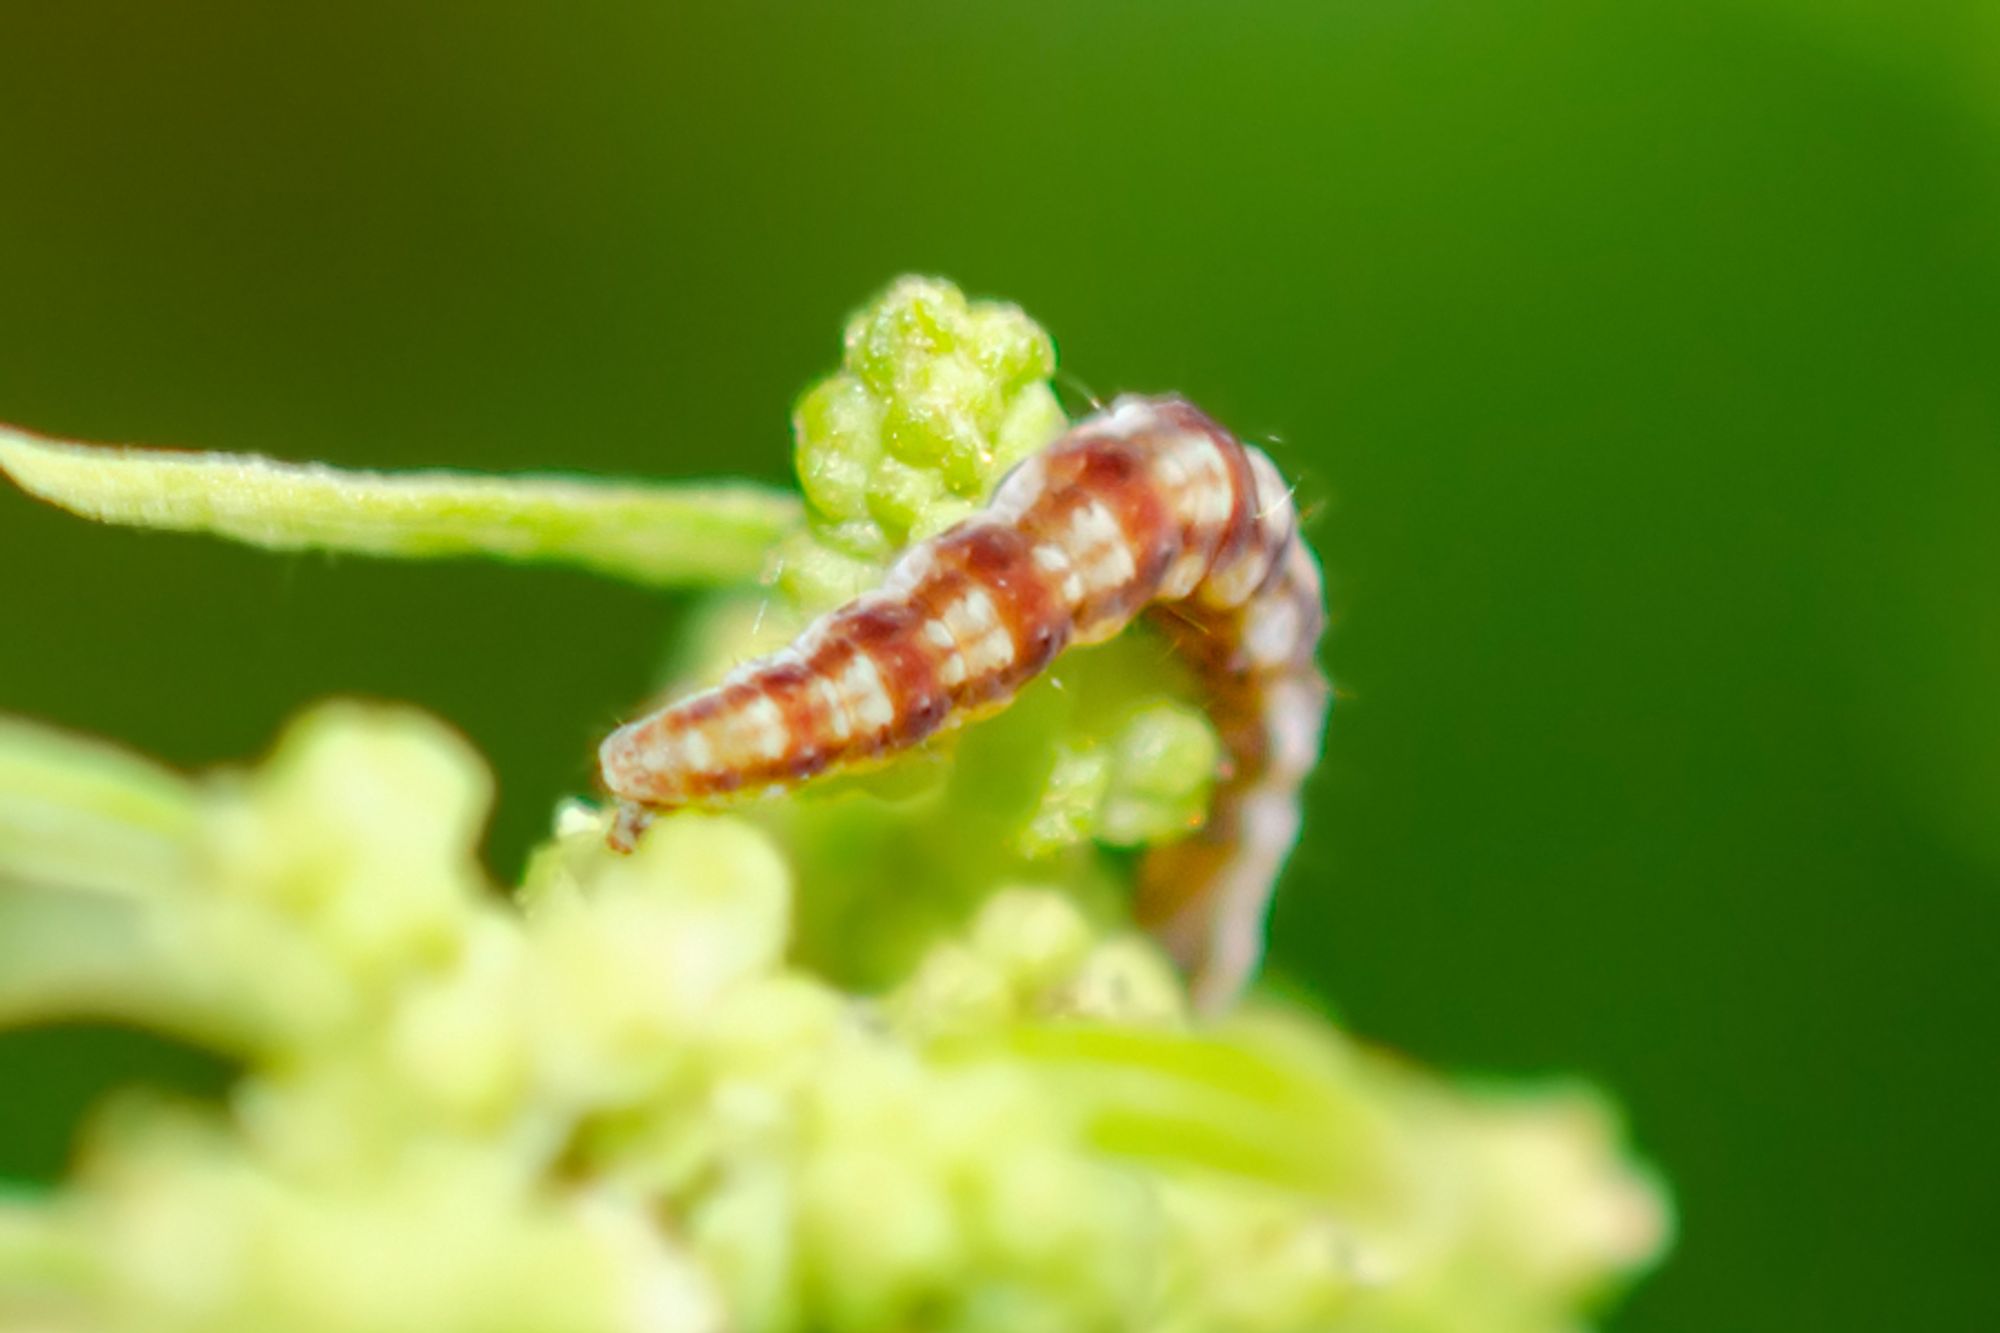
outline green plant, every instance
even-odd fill
[[[480,759],[442,725],[408,710],[336,702],[307,711],[256,769],[192,777],[22,722],[0,727],[0,1023],[92,1016],[143,1025],[225,1052],[241,1066],[225,1102],[198,1105],[135,1089],[98,1114],[72,1180],[0,1206],[0,1329],[1148,1329],[1563,1330],[1664,1243],[1661,1194],[1623,1155],[1609,1106],[1588,1088],[1460,1089],[1362,1047],[1317,1017],[1267,1000],[1197,1024],[1179,978],[1127,919],[1120,849],[1172,837],[1201,815],[1216,742],[1179,672],[1139,633],[1068,657],[1010,710],[876,775],[817,784],[741,811],[666,819],[629,859],[606,851],[604,811],[568,804],[513,896],[496,893],[472,850],[491,786]],[[906,278],[853,320],[843,371],[806,393],[795,416],[803,500],[746,487],[612,486],[577,479],[354,475],[247,459],[98,449],[0,434],[0,467],[42,497],[107,521],[209,531],[271,546],[569,561],[642,583],[720,589],[680,661],[698,679],[869,584],[894,552],[974,507],[1008,465],[1062,430],[1049,339],[1021,311]],[[782,595],[776,612],[753,616],[737,590],[762,573]]]

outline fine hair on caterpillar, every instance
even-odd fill
[[[599,751],[604,785],[621,803],[612,845],[628,849],[655,812],[731,799],[881,762],[940,732],[1002,708],[1069,646],[1104,641],[1147,613],[1194,671],[1227,757],[1204,825],[1188,837],[1151,848],[1140,864],[1136,916],[1188,970],[1198,1004],[1210,1009],[1234,997],[1257,965],[1270,893],[1299,830],[1298,788],[1317,758],[1329,695],[1313,656],[1326,619],[1318,564],[1300,536],[1291,490],[1268,459],[1181,398],[1125,397],[1081,421],[1007,475],[984,510],[901,554],[878,588],[818,618],[787,647],[738,667],[721,682],[613,731]]]

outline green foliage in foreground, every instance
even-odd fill
[[[118,751],[19,723],[0,726],[0,1024],[92,1017],[145,1025],[228,1054],[241,1072],[220,1106],[130,1091],[96,1116],[74,1176],[53,1192],[0,1205],[0,1329],[93,1330],[1319,1329],[1556,1333],[1660,1249],[1665,1219],[1657,1189],[1622,1156],[1613,1115],[1586,1089],[1472,1093],[1365,1050],[1316,1017],[1253,1001],[1219,1024],[1194,1023],[1180,979],[1123,917],[1116,849],[1168,838],[1200,814],[1215,761],[1214,739],[1155,645],[1130,637],[1073,659],[1003,716],[872,778],[826,784],[738,814],[667,818],[629,859],[605,851],[603,811],[567,806],[512,896],[490,884],[474,853],[492,782],[480,759],[438,723],[407,710],[333,703],[307,712],[256,769],[186,778]],[[787,601],[762,616],[721,603],[685,656],[691,677],[754,648],[875,573],[899,545],[961,514],[1012,460],[1058,431],[1047,337],[1011,307],[969,304],[946,284],[904,281],[854,321],[844,370],[798,409],[806,525],[746,518],[740,535],[770,551]],[[147,482],[150,456],[103,456],[37,489],[98,515],[151,522],[161,507],[89,499],[171,485],[229,493],[171,505],[174,514],[256,510],[227,467]],[[530,529],[551,493],[537,482],[495,482],[488,498]],[[303,538],[280,506],[221,530],[281,545]],[[736,579],[661,558],[651,582]],[[376,552],[456,553],[415,541]]]

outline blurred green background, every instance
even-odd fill
[[[353,464],[784,476],[792,396],[835,362],[841,317],[898,272],[929,271],[1020,302],[1058,336],[1067,370],[1097,392],[1182,390],[1275,452],[1313,503],[1339,622],[1327,656],[1343,690],[1304,848],[1276,917],[1275,963],[1372,1037],[1464,1071],[1582,1071],[1614,1088],[1681,1201],[1679,1248],[1613,1321],[1619,1330],[1992,1328],[2000,912],[2000,7],[1982,3],[1347,0],[1338,3],[137,5],[0,2],[0,417],[58,435],[255,451]],[[661,599],[566,572],[268,556],[201,540],[100,530],[0,490],[0,708],[119,738],[187,765],[254,755],[301,702],[339,691],[417,700],[456,722],[496,761],[503,785],[492,854],[508,874],[559,794],[583,788],[596,736],[646,688],[676,611]],[[183,1056],[115,1033],[37,1033],[0,1039],[0,1175],[55,1171],[76,1108],[132,1070],[188,1078]]]

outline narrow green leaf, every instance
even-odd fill
[[[197,806],[193,785],[182,776],[123,750],[19,719],[0,716],[0,880],[137,894],[173,886],[183,877]]]
[[[285,1037],[288,1018],[280,988],[258,989],[252,974],[273,975],[293,960],[280,952],[291,941],[281,932],[256,933],[253,920],[202,921],[179,903],[13,882],[0,874],[0,1029],[74,1021],[119,1023],[176,1037],[233,1056],[268,1050]],[[202,948],[226,937],[230,926],[254,926],[242,935],[245,947],[275,946],[248,968],[243,958]],[[204,929],[220,926],[222,933],[204,937]]]
[[[0,1027],[73,1019],[130,1019],[181,1003],[173,965],[161,952],[152,907],[127,898],[9,883],[0,879]]]
[[[445,471],[378,473],[276,461],[254,456],[56,442],[0,426],[0,468],[28,493],[90,519],[139,527],[208,533],[274,549],[318,549],[405,558],[468,556],[573,564],[616,578],[659,587],[738,583],[758,576],[771,546],[801,522],[801,504],[787,493],[745,483],[646,484],[554,475],[486,475]]]

